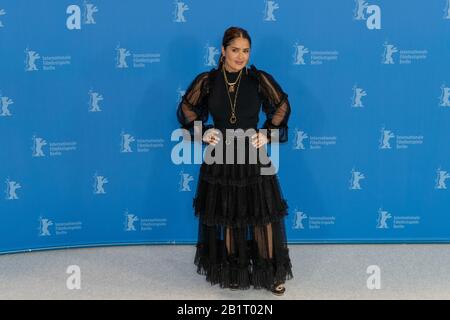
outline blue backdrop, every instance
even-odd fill
[[[195,243],[198,228],[191,206],[197,183],[199,164],[175,164],[171,155],[178,141],[171,141],[172,132],[179,127],[174,114],[180,98],[196,74],[216,67],[224,30],[232,25],[246,28],[252,37],[251,64],[272,74],[289,95],[292,111],[289,126],[289,142],[280,145],[279,179],[290,209],[286,224],[290,242],[425,242],[450,240],[450,0],[386,0],[218,1],[196,0],[173,1],[65,0],[7,0],[0,3],[0,172],[4,193],[0,200],[0,252],[72,246],[141,243]]]

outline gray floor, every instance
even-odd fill
[[[286,283],[286,294],[279,298],[264,290],[232,291],[211,285],[205,281],[204,277],[196,273],[193,263],[195,248],[191,245],[167,245],[163,246],[141,246],[90,248],[35,252],[0,256],[0,299],[450,299],[450,245],[290,245],[290,253],[293,265],[294,278]],[[67,290],[66,281],[69,276],[66,272],[69,265],[78,265],[81,271],[81,290]],[[367,268],[372,265],[378,266],[380,271],[381,289],[368,289],[367,280],[370,276],[367,272]]]

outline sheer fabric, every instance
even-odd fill
[[[272,136],[278,135],[278,142],[283,143],[288,141],[288,123],[291,111],[291,107],[287,95],[276,80],[270,74],[251,65],[248,71],[258,82],[258,91],[262,104],[262,110],[266,115],[266,119],[262,127],[268,131],[267,136],[270,144]],[[196,76],[194,80],[190,83],[177,108],[177,116],[182,128],[189,130],[192,141],[194,138],[194,121],[197,120],[201,121],[201,129],[203,133],[207,130],[215,126],[211,124],[205,124],[208,120],[209,116],[208,105],[208,95],[214,80],[218,75],[219,71],[213,68],[210,72],[203,72]]]
[[[269,131],[268,138],[270,139],[278,133],[278,139],[280,143],[287,142],[288,140],[288,121],[291,111],[291,109],[287,94],[283,91],[281,87],[269,73],[261,70],[255,72],[258,76],[260,83],[260,89],[264,98],[262,107],[267,117],[263,127]],[[277,130],[273,130],[271,129],[279,129]]]
[[[244,163],[219,163],[207,164],[203,162],[200,169],[196,192],[192,204],[195,215],[199,220],[198,237],[194,262],[198,273],[206,276],[207,281],[225,288],[232,286],[242,289],[253,287],[270,289],[275,283],[281,283],[293,277],[285,229],[284,220],[288,213],[288,204],[282,192],[277,174],[261,175],[261,169],[272,164],[262,164],[258,156],[257,163],[249,163],[247,157]],[[261,107],[266,116],[262,129],[268,129],[269,144],[277,133],[279,142],[286,142],[288,138],[288,121],[291,110],[287,95],[271,75],[252,65],[242,76],[239,90],[237,111],[239,120],[234,126],[227,123],[230,110],[229,97],[225,87],[224,75],[216,69],[201,73],[190,83],[178,106],[177,116],[182,128],[187,129],[193,139],[194,135],[194,121],[201,121],[201,129],[205,130],[214,127],[222,131],[227,128],[256,128]],[[238,73],[227,73],[230,82],[237,79]],[[211,113],[215,124],[206,124]],[[247,136],[245,140],[246,148],[250,148],[250,140]],[[238,141],[233,139],[231,146],[236,150]],[[224,153],[228,152],[224,145]]]

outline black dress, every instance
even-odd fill
[[[199,220],[198,240],[196,248],[195,263],[198,273],[206,276],[206,280],[223,288],[232,286],[247,290],[249,287],[270,289],[275,283],[282,283],[293,277],[283,218],[288,214],[288,205],[282,193],[276,174],[261,174],[261,169],[269,167],[271,162],[263,164],[258,155],[256,163],[249,160],[250,149],[258,150],[251,145],[249,136],[244,135],[227,138],[225,129],[254,129],[259,132],[257,126],[261,105],[267,117],[262,128],[267,130],[269,143],[274,143],[275,135],[280,143],[287,142],[288,119],[291,111],[287,96],[271,75],[252,65],[243,69],[238,89],[230,95],[233,102],[237,90],[236,113],[238,122],[230,124],[231,109],[225,80],[222,71],[214,68],[207,72],[203,72],[196,76],[184,94],[177,110],[177,116],[183,128],[189,130],[190,135],[194,139],[194,121],[201,125],[202,133],[213,127],[222,132],[221,143],[217,145],[223,147],[224,159],[230,147],[236,150],[239,139],[243,139],[247,150],[244,162],[237,162],[237,152],[234,153],[234,162],[207,164],[204,159],[200,169],[196,193],[193,202],[194,211]],[[229,82],[234,82],[240,73],[226,71]],[[212,114],[214,124],[204,124]],[[202,142],[208,149],[213,147]],[[267,156],[266,146],[263,147]]]

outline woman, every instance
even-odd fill
[[[246,156],[244,163],[229,162],[207,164],[204,160],[201,166],[196,194],[193,200],[196,215],[199,219],[198,241],[196,248],[195,262],[198,274],[203,274],[212,285],[219,283],[222,288],[247,289],[252,285],[256,289],[265,288],[277,295],[282,295],[285,291],[284,282],[293,277],[287,245],[284,222],[288,206],[282,194],[276,174],[261,174],[262,170],[268,164],[263,164],[259,158],[251,163]],[[255,129],[253,136],[244,136],[246,149],[258,149],[269,143],[277,136],[280,142],[287,142],[287,124],[291,109],[287,96],[271,75],[253,66],[247,67],[250,55],[251,39],[246,30],[231,26],[224,33],[222,44],[222,51],[218,68],[197,75],[184,94],[177,110],[177,117],[181,124],[194,138],[194,121],[200,121],[203,137],[203,143],[210,147],[223,146],[224,158],[230,147],[235,149],[240,136],[228,137],[225,129]],[[257,128],[258,118],[261,106],[267,117],[261,131]],[[210,113],[213,117],[214,125],[205,125]]]

